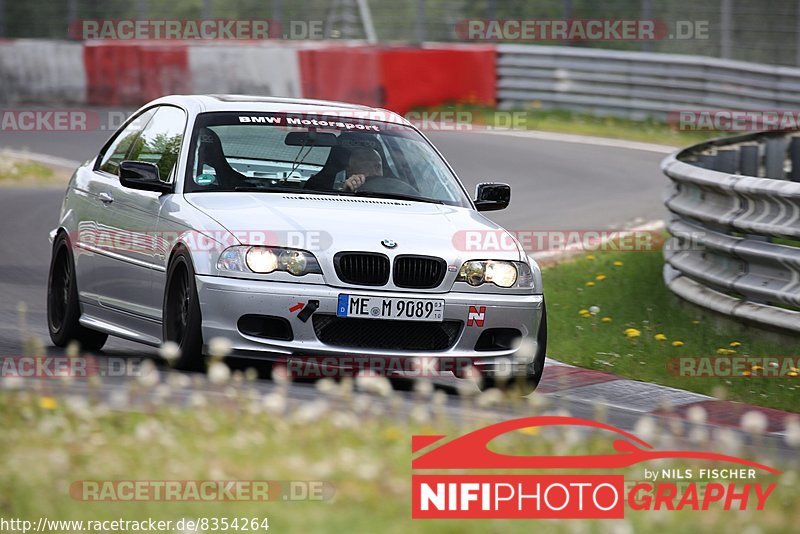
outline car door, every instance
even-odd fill
[[[149,246],[146,258],[137,258],[148,263],[147,278],[147,290],[137,297],[141,299],[137,304],[142,307],[148,317],[161,321],[163,293],[163,282],[166,272],[165,256],[168,252],[165,248],[170,239],[158,225],[159,215],[165,202],[169,201],[170,196],[153,192],[143,192],[121,187],[126,198],[126,203],[147,226],[148,235],[145,240]],[[132,147],[127,159],[155,164],[159,170],[159,178],[166,183],[175,184],[179,152],[187,124],[187,115],[182,109],[172,106],[161,106]]]
[[[93,278],[86,285],[103,309],[117,312],[116,324],[123,323],[126,317],[137,320],[124,325],[140,331],[144,328],[153,336],[160,334],[161,302],[153,293],[154,273],[164,268],[155,261],[156,245],[155,227],[161,203],[161,193],[131,189],[122,186],[119,181],[119,164],[124,160],[142,161],[156,164],[164,181],[174,180],[174,167],[186,122],[186,113],[175,106],[158,106],[151,109],[147,122],[141,130],[122,138],[116,146],[110,147],[112,152],[105,163],[101,161],[97,169],[97,197],[100,207],[97,218],[97,225],[100,235],[109,237],[96,255]]]
[[[81,205],[79,215],[77,241],[76,268],[80,297],[85,307],[90,305],[89,314],[105,320],[108,311],[104,306],[118,297],[116,287],[120,272],[124,272],[122,249],[126,248],[128,230],[124,228],[119,216],[122,202],[115,202],[119,185],[118,171],[119,165],[127,156],[134,143],[157,110],[151,107],[131,119],[103,147],[85,181],[85,188],[80,191]]]

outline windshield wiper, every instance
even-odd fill
[[[382,198],[420,202],[438,204],[444,204],[444,202],[439,200],[396,193],[388,193],[369,191],[357,191],[352,195],[374,198]]]

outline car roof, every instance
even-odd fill
[[[195,109],[197,113],[221,111],[240,112],[287,112],[291,113],[340,115],[344,117],[353,117],[406,125],[411,125],[405,118],[389,110],[344,102],[310,99],[228,94],[210,94],[206,95],[173,95],[162,97],[146,105],[160,104],[173,104],[189,109]]]

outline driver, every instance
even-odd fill
[[[357,147],[352,149],[347,166],[345,170],[346,179],[343,185],[343,190],[354,192],[358,190],[365,182],[368,176],[383,176],[382,159],[380,155],[375,149],[364,147]]]

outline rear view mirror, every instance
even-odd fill
[[[150,191],[162,193],[171,193],[173,190],[173,186],[160,180],[159,171],[158,167],[154,163],[127,160],[120,162],[119,172],[120,184],[125,187],[138,190]]]
[[[511,196],[511,189],[508,184],[500,183],[485,182],[477,185],[476,190],[476,198],[474,202],[478,211],[491,211],[504,209],[509,205]]]
[[[287,146],[301,146],[332,147],[337,146],[337,137],[335,134],[328,132],[321,132],[311,131],[305,132],[298,131],[294,132],[289,132],[284,141]]]

